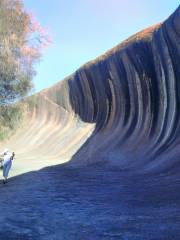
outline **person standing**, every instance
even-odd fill
[[[4,176],[3,183],[5,184],[7,181],[8,175],[12,165],[12,161],[14,157],[15,153],[14,155],[14,151],[12,154],[7,148],[5,150],[4,148],[3,157],[4,155],[3,164],[3,178]]]

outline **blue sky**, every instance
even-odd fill
[[[131,35],[149,26],[164,20],[179,6],[179,0],[24,0],[25,8],[30,11],[34,12],[37,19],[43,27],[48,29],[54,42],[44,52],[41,62],[36,65],[37,74],[34,78],[35,91],[39,91],[44,88],[48,87],[61,80],[72,73],[84,63],[95,58],[116,45]]]

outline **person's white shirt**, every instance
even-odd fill
[[[4,162],[2,163],[6,164],[5,163],[12,160],[12,153],[11,152],[7,152],[4,156]]]

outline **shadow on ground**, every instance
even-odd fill
[[[10,178],[8,183],[4,185],[0,183],[0,239],[9,240],[47,240],[109,240],[114,239],[121,240],[128,240],[153,239],[161,240],[180,239],[180,216],[179,212],[180,204],[180,178],[173,176],[137,176],[124,172],[119,169],[100,165],[80,168],[71,168],[66,165],[58,165],[60,166],[49,167],[36,172],[32,172],[16,177]]]

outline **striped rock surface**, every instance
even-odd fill
[[[163,171],[179,167],[180,159],[180,149],[179,145],[180,139],[180,26],[180,6],[167,20],[136,34],[98,58],[84,65],[73,74],[57,84],[36,94],[34,107],[29,111],[23,125],[10,140],[1,144],[2,148],[6,146],[15,151],[17,160],[14,166],[14,175],[32,170],[36,170],[46,166],[68,162],[73,166],[78,166],[101,162],[116,165],[121,168],[136,171]]]

